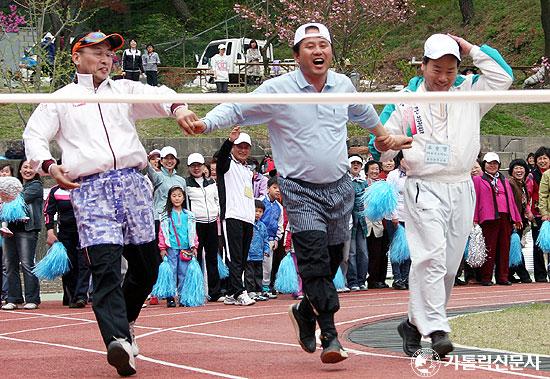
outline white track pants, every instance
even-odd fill
[[[418,329],[422,335],[427,336],[431,333],[438,330],[450,332],[446,311],[446,306],[451,294],[456,274],[460,264],[468,236],[472,228],[475,203],[475,193],[472,180],[456,183],[447,183],[431,182],[416,178],[408,178],[405,183],[404,200],[406,233],[412,262],[409,279],[410,292],[409,305],[409,319]]]

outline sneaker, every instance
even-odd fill
[[[421,349],[422,347],[420,342],[422,337],[416,326],[412,325],[408,320],[405,320],[399,324],[397,328],[399,334],[403,340],[403,350],[407,356],[413,356],[417,350]]]
[[[353,286],[349,289],[353,292],[355,292],[360,290],[360,287],[358,286]]]
[[[337,292],[341,293],[350,292],[350,289],[347,287],[342,287],[344,288],[337,289]]]
[[[348,354],[344,349],[337,338],[330,335],[324,335],[322,334],[320,338],[323,349],[321,355],[321,359],[322,363],[331,364],[337,363],[342,361],[348,358]]]
[[[255,299],[256,297],[256,296],[260,295],[258,292],[258,294],[255,292],[248,292],[248,294],[251,299]]]
[[[248,295],[246,291],[242,292],[237,298],[235,302],[235,305],[240,305],[247,306],[255,304],[255,300],[251,299]]]
[[[129,342],[125,339],[121,338],[117,338],[108,345],[107,352],[107,359],[109,364],[116,368],[117,371],[120,376],[130,376],[136,373],[134,357],[132,353],[132,348]]]
[[[26,303],[23,307],[23,309],[28,310],[33,310],[38,308],[38,304],[34,303]]]
[[[148,306],[147,302],[144,302],[142,305],[142,309],[145,308],[149,307]]]
[[[135,336],[135,328],[134,330],[135,325],[135,321],[129,323],[129,328],[131,339],[131,343],[132,353],[134,357],[138,356],[139,354],[139,347],[137,344]]]
[[[221,296],[215,301],[220,302],[225,302],[226,297],[225,296]]]
[[[369,289],[368,288],[367,285],[363,284],[359,286],[359,288],[361,291],[365,291]]]
[[[233,295],[226,295],[224,299],[224,304],[227,305],[236,305],[237,301],[235,299]]]
[[[159,301],[157,297],[153,296],[152,296],[149,302],[149,305],[158,305],[159,303]]]
[[[253,300],[258,301],[268,301],[269,299],[269,298],[259,294],[257,294],[253,299]]]
[[[7,303],[0,308],[3,310],[14,310],[18,308],[18,307],[15,303],[11,303],[9,302]]]
[[[167,299],[167,307],[172,308],[172,307],[176,307],[177,305],[173,298],[169,299]]]
[[[431,332],[430,336],[432,340],[432,344],[431,347],[439,356],[442,359],[449,353],[454,350],[453,345],[449,337],[447,332],[441,331],[436,331],[432,333]]]
[[[276,294],[274,294],[270,292],[264,292],[260,295],[268,299],[274,299],[278,297],[278,295]]]
[[[71,303],[69,304],[69,308],[85,308],[87,301],[83,299],[81,299],[75,302],[76,303]]]
[[[316,350],[316,340],[315,333],[316,323],[314,318],[308,319],[301,314],[298,309],[300,304],[294,304],[289,307],[288,313],[293,325],[299,343],[303,350],[309,353],[314,353]]]

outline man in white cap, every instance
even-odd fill
[[[217,219],[219,215],[219,202],[217,186],[214,180],[205,176],[204,171],[204,157],[198,153],[193,153],[188,156],[187,161],[188,170],[190,175],[186,179],[186,183],[187,187],[186,192],[188,200],[187,206],[189,210],[193,212],[196,218],[196,230],[199,243],[197,258],[202,267],[203,251],[208,280],[208,291],[209,301],[215,301],[219,300],[221,296],[220,289],[220,279],[218,269],[218,234]]]
[[[290,308],[289,313],[301,346],[307,352],[312,353],[316,351],[315,327],[317,322],[321,330],[321,341],[323,349],[320,360],[324,363],[336,363],[348,358],[338,339],[333,316],[339,308],[338,296],[332,280],[343,257],[343,245],[350,237],[349,222],[354,202],[354,192],[348,172],[349,167],[346,143],[348,121],[353,121],[378,136],[381,149],[408,147],[412,139],[404,136],[392,136],[386,133],[372,105],[360,104],[313,104],[309,105],[289,104],[222,104],[207,114],[203,120],[195,123],[193,128],[183,128],[186,133],[208,132],[237,124],[246,125],[267,124],[273,156],[280,177],[279,182],[292,231],[292,237],[298,261],[298,267],[303,281],[304,299]],[[323,24],[310,23],[301,26],[296,30],[293,49],[294,58],[299,63],[299,69],[262,83],[253,93],[355,93],[355,88],[348,77],[330,70],[333,56],[330,33]]]
[[[226,44],[219,44],[218,49],[219,53],[213,56],[210,61],[214,76],[214,81],[216,85],[216,89],[218,93],[228,93],[229,73],[230,57],[226,55]]]
[[[399,324],[398,331],[403,339],[403,350],[408,355],[413,355],[420,347],[421,335],[432,337],[432,349],[441,357],[452,351],[453,346],[448,336],[450,329],[446,313],[446,308],[472,224],[474,211],[475,197],[470,171],[480,149],[480,120],[495,104],[481,104],[473,102],[460,103],[412,104],[389,104],[380,116],[388,132],[413,136],[412,149],[403,152],[407,168],[407,179],[404,186],[404,216],[412,264],[409,279],[410,293],[408,319]],[[424,56],[421,68],[423,76],[412,78],[404,92],[506,90],[513,82],[512,70],[496,50],[488,46],[476,46],[461,38],[452,35],[436,34],[427,39],[424,46]],[[481,75],[457,75],[462,54],[471,56],[474,64],[482,71]],[[381,157],[376,148],[377,138],[371,140],[371,151],[375,159],[386,161],[396,155],[396,151],[383,153]]]
[[[246,266],[249,250],[253,235],[253,228],[255,220],[255,207],[252,184],[252,171],[248,168],[247,163],[251,150],[251,137],[246,133],[240,133],[240,127],[236,126],[231,132],[228,139],[223,143],[217,154],[218,158],[216,167],[220,214],[229,270],[229,286],[224,303],[228,305],[251,305],[256,302],[248,296],[243,284],[243,275]]]

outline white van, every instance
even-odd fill
[[[231,38],[229,39],[222,39],[210,41],[198,61],[197,68],[200,69],[208,69],[210,60],[214,55],[218,53],[218,44],[226,44],[226,55],[231,57],[229,68],[229,77],[230,83],[238,83],[239,67],[236,63],[246,63],[246,50],[249,48],[250,38]],[[273,48],[271,44],[267,52],[267,56],[270,62],[273,60]],[[259,47],[263,48],[266,44],[266,40],[256,40]],[[241,70],[240,74],[244,76],[244,66],[240,66]]]

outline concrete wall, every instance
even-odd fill
[[[15,70],[18,66],[20,60],[23,55],[25,48],[34,46],[35,42],[34,39],[34,35],[31,28],[27,27],[20,27],[18,33],[2,33],[0,40],[0,60],[4,69]]]

